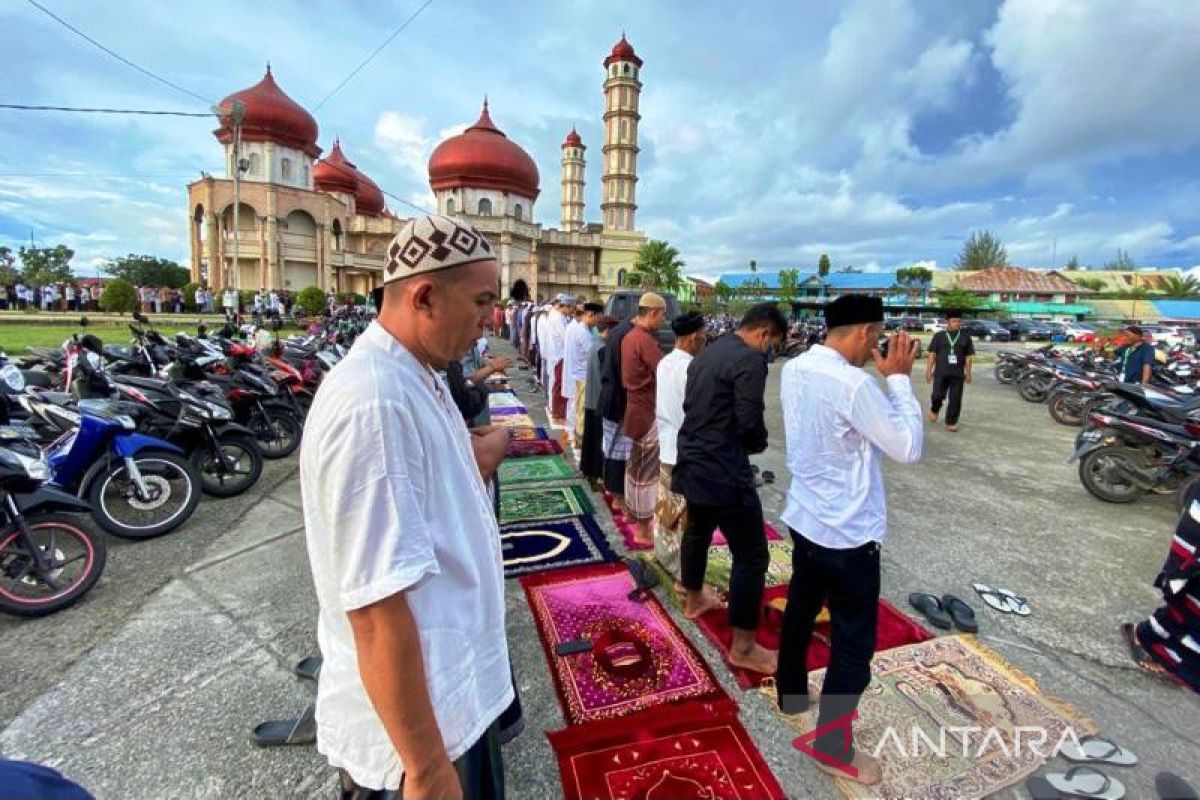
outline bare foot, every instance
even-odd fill
[[[936,422],[938,418],[938,414],[933,412],[928,412],[926,416],[930,422]]]
[[[832,776],[842,778],[869,786],[877,784],[882,780],[882,769],[879,761],[860,749],[856,749],[855,754],[849,766],[853,772],[824,764],[819,761],[815,761],[817,768],[821,771]]]
[[[956,425],[947,425],[946,427],[947,431],[952,432],[957,432],[958,430],[958,426]]]
[[[747,669],[767,675],[773,675],[777,672],[778,660],[778,652],[767,649],[756,643],[747,651],[730,650],[728,657],[729,662],[734,666]]]
[[[688,592],[684,610],[685,619],[695,620],[709,611],[716,609],[722,609],[727,606],[719,597],[702,592]]]

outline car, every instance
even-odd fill
[[[973,338],[985,341],[997,341],[1006,342],[1011,341],[1012,337],[1010,333],[996,322],[991,320],[983,320],[974,319],[963,321],[961,328]]]
[[[609,296],[605,304],[605,314],[620,320],[626,320],[637,314],[638,302],[644,292],[636,290],[622,290],[613,293]],[[663,351],[669,353],[674,347],[675,336],[670,323],[680,315],[679,302],[674,294],[665,292],[655,292],[664,298],[666,306],[666,312],[663,323],[657,333],[657,338]]]
[[[1062,331],[1068,341],[1085,341],[1084,337],[1090,336],[1090,340],[1094,340],[1095,336],[1095,330],[1090,327],[1077,322],[1066,322],[1062,324]]]
[[[1181,326],[1161,325],[1142,325],[1143,333],[1150,336],[1155,345],[1168,348],[1180,344],[1187,343],[1194,340],[1192,336],[1187,334]]]
[[[921,329],[925,332],[935,333],[946,329],[946,324],[944,320],[940,319],[925,319]]]
[[[1010,319],[999,321],[998,324],[1006,329],[1014,340],[1027,341],[1049,341],[1054,334],[1054,330],[1040,321],[1029,319]]]
[[[884,320],[884,331],[893,331],[906,330],[905,323],[905,318],[899,317],[893,317]]]

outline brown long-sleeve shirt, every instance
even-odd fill
[[[621,379],[627,395],[627,404],[624,419],[624,433],[632,439],[640,439],[648,433],[655,421],[656,379],[656,368],[663,355],[656,337],[637,325],[621,340]]]

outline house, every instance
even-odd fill
[[[906,296],[898,285],[895,271],[863,272],[841,271],[821,276],[815,272],[798,272],[795,303],[801,306],[821,305],[842,295],[852,293],[882,296],[888,304],[905,305],[910,299],[919,302],[928,302],[928,287],[917,287],[908,293],[914,297]],[[720,276],[719,281],[734,289],[745,289],[748,295],[757,299],[769,300],[778,299],[779,295],[781,270],[726,273]]]
[[[1035,270],[1008,266],[967,272],[961,271],[951,273],[953,279],[939,288],[953,288],[974,294],[986,303],[984,310],[1003,310],[1015,317],[1033,317],[1043,319],[1080,319],[1092,312],[1092,307],[1079,301],[1096,293],[1092,290],[1074,283],[1053,270]]]
[[[683,281],[677,293],[677,297],[681,305],[702,305],[713,295],[713,285],[699,278],[684,275]]]

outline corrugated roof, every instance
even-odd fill
[[[882,290],[889,289],[896,285],[895,271],[850,273],[844,272],[832,272],[823,278],[819,277],[816,272],[799,272],[798,285],[814,279],[833,289],[844,290]],[[779,288],[779,271],[759,272],[749,272],[727,273],[721,275],[719,280],[732,288],[737,288],[754,279],[760,280],[766,289],[773,290]]]
[[[1108,292],[1127,291],[1134,288],[1144,288],[1150,292],[1163,291],[1165,279],[1169,277],[1182,277],[1179,269],[1164,269],[1153,271],[1109,270],[1064,270],[1059,273],[1070,280],[1100,280],[1103,284],[1101,291]]]
[[[1088,294],[1093,291],[1075,284],[1053,271],[1038,271],[1009,266],[1011,267],[997,267],[971,272],[960,272],[957,287],[968,291],[985,292],[1015,292]]]
[[[1052,313],[1075,314],[1088,314],[1092,312],[1092,306],[1076,303],[1046,303],[1021,301],[1001,303],[1000,306],[1014,313]]]
[[[1148,303],[1158,312],[1160,319],[1193,320],[1200,320],[1200,301],[1194,300],[1152,300]],[[1145,305],[1147,301],[1144,301],[1138,305]]]
[[[1143,300],[1101,299],[1088,298],[1088,303],[1093,309],[1092,316],[1097,319],[1113,319],[1117,320],[1132,319],[1139,319],[1149,322],[1158,321],[1161,317],[1153,301]]]

